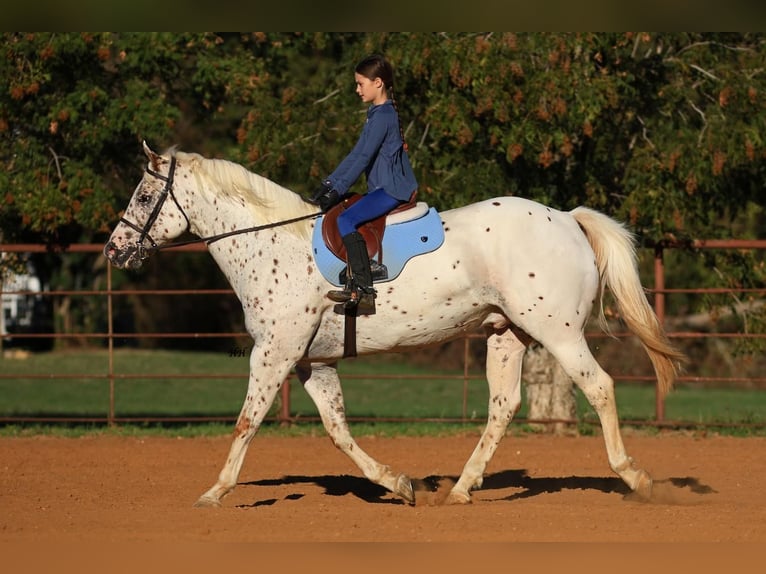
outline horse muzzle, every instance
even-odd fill
[[[104,255],[110,262],[114,266],[121,269],[137,269],[142,266],[143,262],[148,256],[145,248],[141,245],[132,245],[120,247],[111,240],[105,246],[103,250]]]

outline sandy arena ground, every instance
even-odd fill
[[[482,490],[475,491],[471,506],[440,506],[439,501],[460,471],[477,440],[474,436],[442,438],[359,438],[359,443],[370,455],[413,478],[417,501],[414,508],[364,479],[354,465],[324,437],[292,438],[255,437],[236,488],[220,509],[194,509],[191,504],[214,482],[229,448],[229,438],[198,439],[94,437],[73,439],[41,437],[0,439],[0,540],[105,540],[267,542],[391,541],[396,542],[431,541],[704,542],[729,541],[766,542],[766,438],[666,436],[626,436],[627,451],[655,478],[654,501],[646,503],[635,501],[621,481],[609,470],[601,437],[506,437],[488,468]]]
[[[472,505],[444,506],[438,504],[475,445],[477,437],[421,438],[360,438],[358,443],[377,459],[412,477],[417,493],[416,506],[410,506],[360,476],[358,469],[324,437],[292,438],[255,437],[236,488],[220,509],[194,509],[191,504],[213,483],[228,451],[229,438],[147,438],[91,437],[73,439],[44,437],[0,439],[0,543],[15,542],[340,542],[703,542],[766,542],[766,438],[693,437],[676,434],[656,436],[626,435],[627,451],[655,478],[654,501],[637,502],[608,467],[601,437],[507,436],[488,468],[483,488],[475,492]]]

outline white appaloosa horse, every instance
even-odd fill
[[[453,339],[483,327],[487,334],[486,372],[489,386],[488,420],[484,431],[447,499],[449,503],[470,503],[470,491],[482,485],[483,473],[520,404],[521,365],[526,346],[533,338],[546,347],[583,392],[600,417],[609,465],[631,489],[648,498],[653,483],[646,471],[635,467],[621,440],[611,377],[597,364],[585,341],[584,326],[607,285],[613,293],[623,320],[638,337],[651,358],[661,390],[670,389],[683,356],[670,345],[640,285],[632,236],[620,223],[583,206],[566,213],[517,197],[500,197],[441,213],[445,235],[443,246],[407,265],[396,279],[378,287],[377,314],[357,318],[357,349],[359,354],[411,350]],[[198,506],[219,506],[223,497],[234,489],[249,444],[266,415],[280,387],[292,368],[315,403],[334,445],[352,459],[366,477],[413,504],[415,497],[409,477],[393,472],[361,449],[349,432],[336,365],[344,350],[344,320],[324,294],[333,287],[318,271],[312,253],[311,237],[317,208],[290,191],[232,162],[172,151],[158,155],[143,144],[150,163],[103,252],[115,267],[138,268],[148,254],[189,230],[209,243],[209,250],[240,299],[253,343],[247,394],[237,422],[230,451],[216,483],[196,501]]]

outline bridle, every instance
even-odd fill
[[[154,224],[168,196],[170,196],[183,216],[186,221],[186,230],[190,229],[190,223],[188,217],[179,203],[173,192],[174,175],[176,166],[176,157],[171,155],[169,171],[167,177],[147,167],[145,171],[150,175],[165,182],[165,184],[147,220],[142,228],[121,216],[120,221],[141,234],[140,235],[137,243],[138,257],[142,260],[148,259],[150,251],[154,251],[160,248],[151,236],[149,232]],[[148,249],[144,246],[144,239],[149,239],[150,245]]]
[[[186,221],[186,231],[190,230],[190,221],[177,199],[173,191],[174,176],[176,165],[176,157],[171,155],[168,175],[165,176],[147,167],[146,173],[165,182],[164,187],[143,228],[121,216],[120,221],[140,234],[137,244],[137,254],[140,260],[146,260],[152,252],[165,249],[203,242],[209,244],[227,237],[277,227],[320,216],[322,211],[282,221],[232,231],[212,236],[159,245],[154,241],[149,232],[154,224],[168,196],[172,199]],[[148,239],[150,243],[149,247],[144,246],[144,239]]]

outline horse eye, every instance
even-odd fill
[[[149,204],[152,198],[151,194],[145,193],[138,196],[137,199],[138,204],[145,206],[145,205]]]

